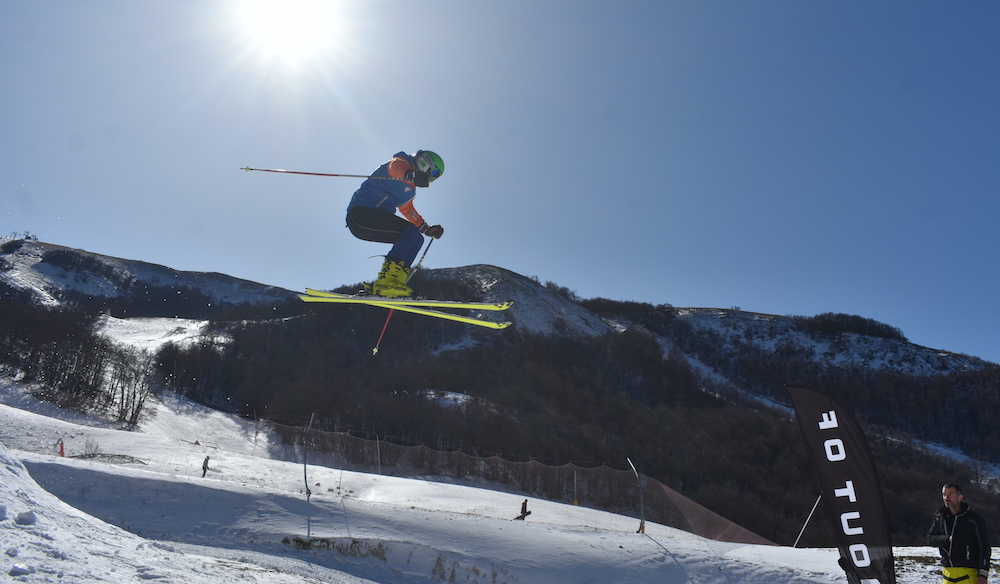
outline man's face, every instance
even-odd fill
[[[945,506],[953,513],[957,513],[960,509],[960,505],[963,498],[954,487],[947,487],[942,489],[942,498]]]

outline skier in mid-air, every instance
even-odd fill
[[[371,289],[373,295],[385,297],[404,297],[412,295],[412,289],[406,285],[411,265],[424,243],[424,235],[437,239],[441,237],[444,231],[441,225],[429,225],[414,208],[413,203],[417,187],[426,187],[444,173],[443,160],[435,152],[419,149],[413,156],[400,151],[389,161],[378,168],[354,194],[348,206],[346,221],[351,233],[361,240],[393,244]],[[398,208],[403,217],[394,214]]]

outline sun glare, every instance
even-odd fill
[[[238,0],[235,5],[240,26],[250,43],[264,56],[278,58],[294,63],[307,59],[318,57],[331,50],[343,40],[345,29],[344,15],[340,13],[341,2],[337,0]]]

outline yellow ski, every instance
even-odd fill
[[[466,303],[443,301],[382,298],[377,296],[354,296],[330,293],[307,289],[307,294],[299,295],[304,302],[319,303],[362,304],[443,319],[494,329],[501,329],[511,326],[511,322],[497,322],[479,319],[473,317],[434,310],[429,307],[455,308],[496,311],[505,310],[511,306],[513,302],[501,303]]]
[[[323,301],[328,302],[354,303],[369,304],[376,302],[393,306],[400,305],[433,308],[453,308],[494,311],[507,310],[514,302],[494,303],[464,302],[423,299],[399,298],[387,298],[369,295],[349,295],[323,291],[307,288],[305,295],[299,295],[302,299],[308,302],[317,300],[307,300],[306,296],[333,299]]]

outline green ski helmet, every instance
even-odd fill
[[[413,156],[418,170],[422,171],[427,173],[431,182],[440,177],[444,171],[444,164],[442,158],[437,154],[431,151],[420,150]]]

